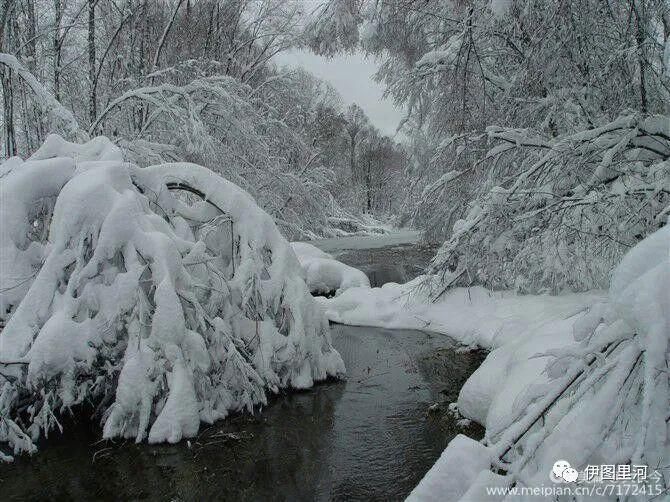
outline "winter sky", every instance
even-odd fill
[[[331,83],[341,95],[345,105],[355,102],[364,110],[373,124],[384,133],[388,135],[394,135],[397,126],[402,117],[402,111],[394,106],[392,100],[383,98],[383,86],[373,80],[373,76],[377,69],[377,65],[373,58],[367,58],[361,53],[347,54],[329,58],[318,56],[308,51],[291,51],[279,54],[276,58],[277,63],[293,66],[301,66],[314,75]]]

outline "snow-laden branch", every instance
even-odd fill
[[[596,304],[584,315],[573,320],[576,344],[548,352],[550,360],[546,370],[549,380],[546,384],[528,387],[517,399],[516,409],[522,410],[521,416],[509,417],[510,423],[500,424],[499,432],[490,439],[492,456],[503,460],[501,466],[510,473],[508,481],[532,486],[546,475],[546,471],[537,466],[549,467],[555,458],[570,458],[571,464],[581,469],[598,458],[606,458],[609,452],[616,452],[618,463],[649,465],[650,473],[657,469],[667,490],[670,483],[667,420],[670,407],[670,383],[667,370],[669,355],[668,334],[670,330],[670,297],[667,292],[667,285],[670,280],[670,225],[666,226],[643,241],[625,256],[614,272],[607,302]]]
[[[258,208],[249,194],[205,168],[189,163],[164,164],[143,168],[122,161],[122,152],[103,137],[80,146],[52,136],[34,157],[9,171],[0,187],[0,219],[4,222],[0,253],[4,261],[0,270],[0,281],[4,286],[17,272],[33,273],[24,287],[0,293],[6,325],[0,335],[0,361],[17,361],[23,364],[0,365],[0,439],[15,453],[35,451],[34,441],[59,425],[58,416],[65,408],[76,412],[82,402],[93,403],[104,425],[103,436],[174,442],[197,433],[201,420],[209,423],[237,410],[250,409],[266,400],[266,391],[277,392],[282,388],[308,388],[316,381],[344,373],[343,361],[330,344],[328,325],[308,291],[294,253],[268,214]],[[48,243],[44,239],[43,228],[48,228]]]
[[[487,128],[489,140],[497,143],[468,170],[476,173],[480,164],[486,165],[496,178],[496,186],[487,180],[478,190],[462,218],[454,223],[451,234],[433,262],[433,272],[467,268],[477,279],[495,287],[535,290],[542,287],[584,289],[605,286],[614,263],[642,237],[662,224],[670,204],[670,122],[666,116],[626,115],[598,127],[550,138],[531,130],[494,127]],[[459,179],[448,173],[435,182],[424,195],[426,205],[433,201],[454,198],[461,186]]]
[[[277,116],[273,99],[267,97],[287,92],[292,81],[280,75],[266,80],[277,85],[261,85],[254,89],[231,77],[218,76],[200,77],[181,85],[168,82],[142,87],[126,92],[109,103],[91,126],[90,131],[111,130],[123,126],[125,114],[139,103],[145,111],[140,130],[135,133],[144,141],[173,146],[180,160],[196,161],[211,168],[252,192],[261,206],[269,212],[281,225],[284,232],[290,236],[306,235],[327,225],[326,213],[331,197],[325,188],[329,182],[330,172],[314,158],[316,153],[291,126]],[[175,67],[161,70],[159,76],[166,78],[173,74],[180,76],[182,70],[200,67],[201,62],[188,61]],[[136,161],[143,165],[150,163],[143,157]],[[133,148],[140,154],[147,149]],[[283,94],[280,99],[289,99]]]
[[[0,64],[5,66],[15,72],[25,83],[32,91],[35,101],[48,118],[50,132],[59,133],[71,141],[83,141],[88,139],[88,135],[79,125],[73,114],[67,109],[37,80],[35,76],[18,61],[16,57],[5,53],[0,53]]]

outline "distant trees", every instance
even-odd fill
[[[341,197],[333,197],[335,179],[357,160],[360,136],[347,143],[343,139],[355,121],[346,119],[335,90],[302,71],[277,70],[271,59],[278,53],[301,43],[299,3],[276,0],[218,0],[158,2],[151,0],[1,0],[0,51],[0,79],[2,86],[2,156],[28,155],[42,143],[47,133],[56,132],[73,141],[101,134],[107,136],[124,149],[129,160],[145,165],[174,160],[195,161],[223,174],[250,191],[290,237],[321,234],[328,226],[328,215],[339,214]],[[367,118],[359,107],[357,118],[367,128]],[[348,205],[349,209],[364,210],[364,203]]]
[[[319,8],[342,11],[340,18],[361,19],[360,23],[346,25],[352,32],[340,39],[359,39],[363,48],[383,59],[377,78],[386,84],[388,93],[409,110],[404,129],[412,144],[408,210],[432,240],[446,242],[432,265],[435,273],[457,268],[463,280],[498,287],[537,290],[581,289],[606,286],[610,269],[631,246],[666,222],[670,200],[670,108],[670,27],[670,3],[666,0],[631,0],[627,2],[535,0],[444,2],[406,2],[382,0],[354,2],[331,1]],[[311,45],[324,54],[342,45],[334,39],[331,46]]]
[[[357,166],[357,177],[363,193],[364,210],[369,213],[382,213],[393,214],[402,200],[402,196],[398,196],[403,190],[404,169],[407,161],[404,150],[387,137],[381,136],[374,130],[368,130],[366,137],[361,146],[361,150]]]
[[[344,204],[354,210],[374,214],[390,215],[398,208],[403,199],[402,193],[396,189],[402,184],[401,178],[404,177],[407,160],[404,147],[383,134],[372,125],[362,109],[355,103],[349,106],[342,116],[344,127],[344,134],[348,151],[348,169],[342,176],[344,183],[341,196]]]
[[[367,117],[363,111],[358,105],[354,103],[347,108],[345,115],[345,120],[346,124],[345,129],[348,136],[349,144],[350,173],[353,177],[356,169],[356,151],[362,137],[366,128],[369,128],[369,122]]]

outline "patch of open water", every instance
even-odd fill
[[[272,399],[268,406],[254,416],[239,414],[202,430],[198,438],[172,445],[137,445],[131,442],[99,442],[101,432],[97,424],[67,419],[65,434],[53,436],[40,445],[40,452],[32,457],[20,457],[12,464],[0,465],[0,492],[3,500],[68,499],[245,500],[401,500],[407,496],[455,435],[462,432],[480,438],[484,431],[478,426],[460,427],[448,413],[429,413],[430,404],[454,402],[462,385],[484,358],[479,352],[459,353],[450,338],[423,332],[334,325],[332,329],[333,343],[342,355],[348,370],[347,380],[323,382],[307,392],[292,392]],[[418,275],[433,251],[415,245],[365,250],[338,250],[337,258],[368,273],[375,286],[391,281],[403,282]]]

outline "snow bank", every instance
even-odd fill
[[[516,295],[510,292],[493,292],[481,287],[455,288],[448,291],[435,303],[430,302],[430,288],[426,285],[433,280],[430,276],[420,276],[406,284],[388,283],[379,288],[353,288],[332,299],[317,298],[329,320],[343,324],[372,326],[396,329],[422,329],[448,335],[466,345],[473,345],[493,349],[516,339],[530,328],[553,319],[569,317],[583,310],[595,301],[603,299],[605,294],[599,292],[554,296],[536,296]]]
[[[334,292],[338,294],[348,289],[361,287],[370,289],[370,282],[366,275],[361,271],[335,260],[332,256],[307,243],[296,242],[291,244],[303,270],[305,279],[310,292],[317,294],[326,294]]]
[[[346,324],[425,329],[449,335],[462,342],[493,349],[479,369],[467,381],[460,393],[456,409],[463,415],[486,426],[484,443],[492,467],[508,473],[503,477],[491,472],[464,471],[460,463],[449,461],[451,445],[410,498],[426,500],[442,496],[443,484],[463,494],[445,500],[481,500],[486,486],[538,487],[547,484],[553,463],[563,458],[579,471],[588,465],[615,464],[647,465],[650,473],[657,470],[661,477],[659,486],[665,490],[670,486],[670,442],[667,419],[670,409],[670,388],[667,369],[670,356],[670,226],[665,226],[630,250],[613,273],[609,294],[598,292],[557,296],[517,296],[511,293],[494,293],[481,288],[456,288],[446,292],[437,303],[430,303],[431,277],[423,277],[404,285],[390,284],[375,289],[351,289],[334,299],[318,299],[329,319]],[[452,480],[467,478],[466,488]]]
[[[403,228],[390,231],[383,235],[358,235],[342,237],[321,239],[318,240],[318,247],[323,250],[329,252],[340,252],[344,250],[377,249],[376,248],[414,244],[420,241],[422,237],[422,232],[420,231]]]
[[[433,466],[407,498],[407,502],[430,502],[455,501],[460,499],[474,482],[481,471],[488,471],[491,462],[488,449],[482,444],[459,433],[450,443]],[[450,473],[449,477],[442,475],[446,470]]]
[[[0,245],[0,320],[7,323],[0,335],[0,439],[15,453],[35,451],[34,441],[59,425],[57,414],[83,402],[93,403],[104,425],[103,436],[174,442],[197,433],[200,421],[211,423],[235,410],[249,409],[266,401],[266,392],[288,387],[308,388],[316,381],[345,372],[341,356],[331,347],[328,325],[307,290],[295,255],[270,218],[246,192],[202,167],[187,163],[159,165],[143,169],[122,161],[121,152],[104,137],[79,146],[53,136],[26,162],[15,159],[0,183],[0,219],[3,223]]]
[[[390,227],[370,219],[365,218],[365,214],[360,216],[353,216],[349,217],[333,216],[328,216],[328,222],[330,226],[329,233],[339,237],[357,235],[380,235],[385,234],[391,231]]]

